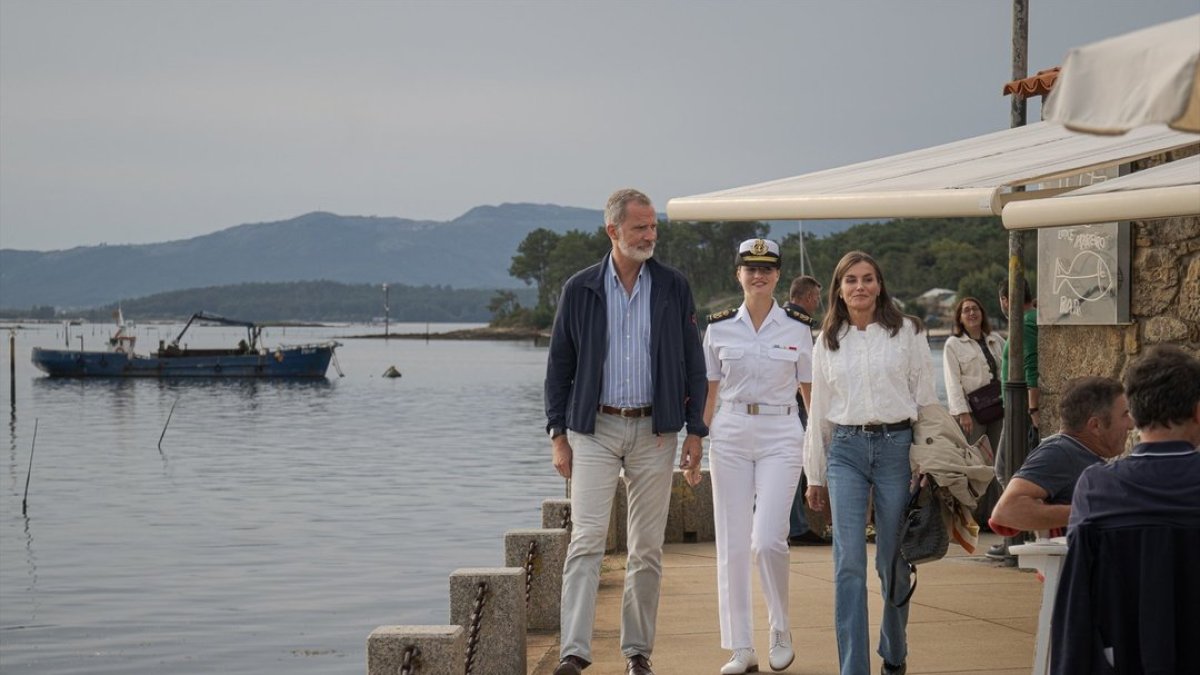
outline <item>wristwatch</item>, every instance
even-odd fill
[[[566,433],[565,427],[550,427],[548,431],[549,438],[552,440]]]

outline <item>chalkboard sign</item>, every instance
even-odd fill
[[[1129,222],[1107,223],[1039,229],[1038,234],[1038,324],[1043,325],[1115,325],[1130,323],[1130,257],[1131,253],[1130,226]]]

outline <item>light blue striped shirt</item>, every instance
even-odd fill
[[[607,261],[607,282],[605,286],[607,313],[607,329],[608,349],[605,361],[600,399],[601,404],[618,407],[640,407],[650,405],[653,400],[650,351],[650,314],[651,278],[643,263],[631,294],[627,294],[618,277],[610,254]]]

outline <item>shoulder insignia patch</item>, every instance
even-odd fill
[[[731,308],[710,314],[707,317],[707,323],[711,324],[717,322],[732,318],[737,315],[738,309],[736,308]]]
[[[790,307],[785,307],[785,312],[789,317],[810,327],[814,327],[816,322],[813,318],[804,312]]]

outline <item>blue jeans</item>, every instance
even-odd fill
[[[911,473],[909,459],[912,431],[908,429],[878,433],[840,425],[835,429],[828,453],[827,483],[832,510],[835,583],[835,617],[841,675],[868,675],[870,667],[867,599],[866,594],[866,551],[865,532],[868,498],[873,488],[876,536],[876,569],[882,584],[884,607],[878,652],[886,662],[897,665],[907,661],[906,629],[909,607],[896,608],[887,601],[888,590],[896,582],[901,598],[911,584],[908,569],[902,559],[893,564],[898,544],[899,527],[910,493]]]

